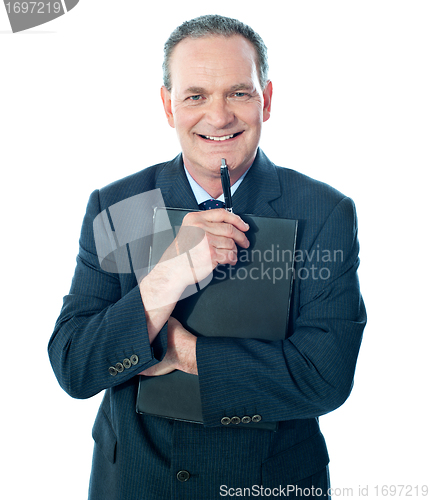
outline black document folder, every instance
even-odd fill
[[[251,246],[247,249],[238,248],[238,261],[235,266],[219,265],[209,277],[197,286],[193,285],[186,290],[186,297],[178,301],[172,315],[188,330],[196,336],[219,336],[260,339],[266,341],[283,340],[287,334],[290,297],[292,288],[294,257],[297,227],[297,220],[240,215],[250,227],[246,234]],[[203,423],[198,376],[176,370],[166,375],[155,377],[140,377],[137,401],[137,412],[197,423]],[[154,211],[154,233],[150,257],[150,268],[155,265],[176,236],[183,218],[189,211],[180,209],[160,208]],[[252,422],[236,426],[275,429],[275,423]]]

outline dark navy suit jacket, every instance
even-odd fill
[[[298,219],[297,255],[288,331],[286,341],[268,342],[250,339],[198,337],[196,353],[199,373],[204,425],[194,424],[136,414],[137,373],[162,360],[167,346],[167,325],[162,329],[153,345],[149,345],[143,304],[134,274],[110,274],[100,268],[93,235],[93,219],[106,208],[133,195],[160,188],[166,206],[193,209],[198,208],[183,169],[182,157],[146,169],[92,193],[83,224],[75,274],[49,344],[50,359],[59,383],[73,398],[88,398],[102,391],[106,391],[92,430],[95,443],[89,498],[102,500],[173,499],[195,500],[218,499],[229,488],[273,487],[316,484],[324,474],[329,460],[324,440],[319,430],[318,417],[339,407],[349,396],[366,317],[357,279],[358,258],[357,221],[353,202],[331,187],[294,171],[274,166],[260,149],[255,161],[232,199],[236,213]],[[226,427],[219,422],[223,416],[256,415],[268,422],[280,422],[278,431]],[[113,376],[109,372],[109,367],[131,356],[138,363]]]

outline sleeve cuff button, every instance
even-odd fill
[[[130,358],[130,361],[132,365],[137,365],[139,361],[139,359],[137,355],[133,354]]]

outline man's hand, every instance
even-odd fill
[[[191,258],[194,274],[194,281],[200,281],[208,276],[218,264],[237,264],[237,245],[247,249],[250,243],[244,234],[250,227],[237,215],[222,209],[215,209],[201,212],[190,212],[185,216],[180,230],[175,242],[176,249],[179,253],[188,252]]]
[[[196,342],[197,338],[183,327],[179,321],[171,316],[168,321],[168,346],[165,356],[161,362],[143,371],[138,375],[151,376],[157,376],[169,373],[176,369],[188,373],[197,375],[196,348]]]
[[[201,212],[190,212],[185,216],[177,237],[166,251],[160,261],[154,268],[141,282],[139,286],[146,315],[149,339],[151,343],[170,316],[176,303],[180,298],[186,287],[206,278],[218,264],[237,264],[237,245],[248,249],[249,242],[244,233],[250,228],[239,216],[222,209],[215,209]]]

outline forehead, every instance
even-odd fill
[[[224,83],[234,84],[245,80],[258,86],[258,74],[257,53],[251,42],[239,35],[228,37],[216,36],[194,39],[188,38],[181,41],[174,49],[171,56],[170,67],[172,86],[178,91],[191,85],[198,85]]]

